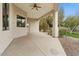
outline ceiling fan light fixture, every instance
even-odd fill
[[[34,2],[32,9],[36,9],[38,12],[38,8],[41,8],[41,6],[39,6],[35,3]]]

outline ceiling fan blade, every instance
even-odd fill
[[[37,6],[38,8],[42,8],[43,7]]]
[[[34,7],[31,8],[34,9]]]
[[[38,10],[38,8],[36,7],[37,12]]]

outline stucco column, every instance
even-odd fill
[[[53,26],[52,33],[54,38],[57,38],[59,36],[58,29],[59,29],[58,26],[58,11],[54,11],[54,15]]]

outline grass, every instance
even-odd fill
[[[79,32],[75,32],[69,33],[71,32],[66,32],[65,34],[66,36],[70,36],[75,38],[79,38]]]

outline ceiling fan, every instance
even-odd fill
[[[39,7],[40,8],[42,7],[37,5],[39,4],[34,3],[32,9],[36,9],[38,12]]]

